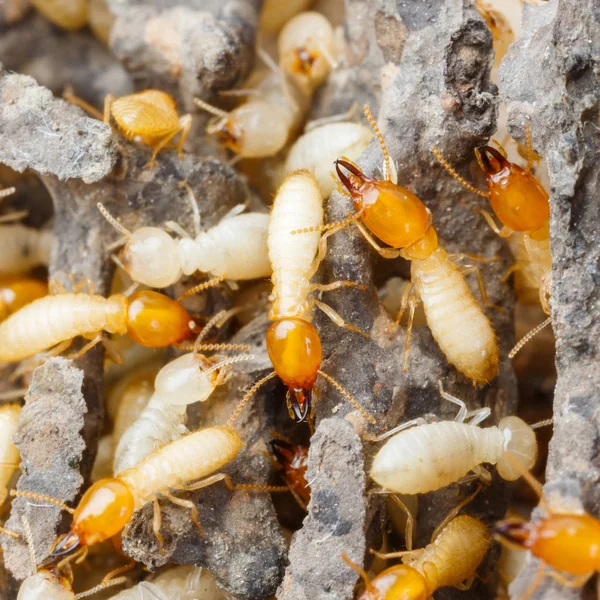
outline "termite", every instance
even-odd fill
[[[47,266],[50,260],[51,251],[54,240],[52,232],[46,229],[39,230],[19,224],[0,225],[0,238],[2,242],[2,252],[0,256],[0,276],[22,274],[38,266]]]
[[[197,326],[189,314],[177,301],[157,292],[145,290],[134,293],[129,299],[123,294],[115,294],[107,298],[101,296],[78,293],[66,293],[40,298],[25,306],[0,323],[0,361],[9,362],[19,361],[82,335],[93,338],[79,354],[101,341],[103,331],[119,334],[126,334],[136,343],[150,347],[164,347],[176,344],[190,338],[198,331]]]
[[[300,423],[312,414],[312,390],[319,375],[336,389],[370,422],[375,421],[338,382],[321,370],[322,350],[319,334],[310,320],[313,306],[318,307],[337,325],[353,331],[360,331],[355,327],[345,323],[341,316],[329,306],[308,295],[317,290],[327,291],[357,284],[353,282],[339,281],[324,285],[310,282],[326,252],[326,239],[329,232],[323,236],[319,233],[323,220],[323,202],[317,181],[309,171],[301,170],[288,175],[277,192],[272,209],[268,237],[269,255],[273,270],[273,289],[269,318],[272,322],[266,333],[266,346],[274,371],[256,383],[246,394],[228,421],[228,425],[232,424],[253,394],[265,383],[277,375],[288,388],[286,399],[290,417]],[[293,236],[290,231],[297,226],[307,229],[308,234],[301,236]]]
[[[307,169],[312,170],[317,180],[324,198],[329,197],[335,186],[330,171],[330,166],[338,156],[344,155],[351,160],[357,159],[372,139],[373,134],[370,129],[360,124],[349,122],[341,122],[337,123],[331,123],[312,129],[297,139],[288,153],[285,165],[286,172],[290,172],[300,169]]]
[[[493,37],[494,60],[494,67],[498,68],[508,49],[515,39],[515,35],[505,14],[495,8],[493,4],[485,0],[476,0],[475,6],[487,24]]]
[[[552,509],[542,497],[540,485],[527,470],[516,464],[515,466],[540,497],[540,505],[546,514],[528,522],[517,518],[511,518],[495,524],[495,538],[501,543],[518,550],[528,550],[540,560],[538,571],[522,598],[529,598],[547,574],[560,583],[571,588],[582,587],[600,568],[600,521],[588,513],[582,510],[578,512]]]
[[[282,437],[279,436],[269,442],[269,448],[278,468],[282,471],[282,477],[300,506],[306,511],[310,498],[310,488],[306,479],[306,473],[308,466],[308,447],[301,445],[296,445]]]
[[[45,17],[54,24],[66,30],[75,30],[83,28],[87,24],[88,14],[88,0],[31,0],[31,4]]]
[[[52,556],[56,557],[71,553],[78,548],[82,555],[86,555],[88,546],[99,543],[116,535],[124,528],[135,511],[148,502],[153,502],[154,509],[153,530],[158,542],[162,545],[160,510],[157,498],[160,493],[175,504],[189,508],[193,522],[201,529],[195,505],[190,501],[175,497],[169,490],[186,491],[197,490],[223,480],[233,490],[233,485],[226,474],[216,472],[234,459],[243,445],[239,435],[229,427],[212,426],[195,431],[155,451],[134,467],[126,470],[115,477],[101,480],[93,484],[84,494],[75,510],[51,498],[32,492],[12,491],[12,495],[52,502],[74,515],[69,532],[58,539],[53,548]]]
[[[175,100],[168,94],[160,90],[150,89],[117,98],[111,94],[106,96],[102,113],[67,89],[63,95],[70,102],[84,109],[94,117],[110,125],[111,115],[121,133],[127,140],[133,140],[147,145],[153,148],[152,156],[147,166],[151,167],[154,163],[159,152],[168,146],[171,141],[180,133],[179,140],[176,145],[176,149],[182,157],[184,144],[191,127],[192,119],[191,115],[187,114],[180,117],[177,111]]]
[[[160,370],[155,379],[154,393],[137,419],[122,435],[117,446],[114,459],[114,473],[117,474],[136,465],[154,450],[186,434],[187,430],[185,426],[187,406],[194,403],[207,401],[216,387],[226,382],[231,375],[231,365],[242,360],[248,360],[250,355],[241,355],[228,358],[216,356],[208,358],[196,352],[190,352],[179,357],[169,363]],[[249,349],[238,346],[217,344],[213,347],[227,349]]]
[[[275,155],[284,147],[289,137],[300,125],[308,109],[309,98],[290,82],[286,81],[284,75],[274,66],[275,71],[270,73],[260,81],[255,90],[235,90],[241,94],[248,93],[251,98],[230,112],[219,109],[198,98],[194,99],[197,105],[214,116],[209,122],[206,130],[208,134],[217,136],[222,143],[241,158],[263,158]]]
[[[455,420],[429,423],[420,418],[406,422],[378,437],[377,441],[391,437],[376,454],[370,472],[371,478],[386,490],[402,494],[418,494],[437,490],[459,481],[471,471],[481,478],[490,479],[490,474],[482,467],[482,463],[495,464],[500,476],[509,482],[518,479],[521,473],[514,465],[514,460],[527,469],[532,467],[537,457],[537,442],[534,428],[515,416],[504,417],[497,426],[483,428],[477,426],[490,415],[490,408],[478,409],[469,413],[465,404],[459,399],[444,392],[440,384],[440,392],[443,398],[458,405],[460,408]]]
[[[265,0],[262,10],[259,27],[261,31],[271,34],[277,33],[283,26],[287,22],[295,15],[306,9],[313,0],[288,0],[284,3],[279,0]]]
[[[298,14],[288,21],[281,31],[278,37],[278,49],[281,67],[307,94],[311,94],[325,79],[336,62],[334,56],[336,54],[334,29],[326,17],[317,12],[309,11]]]
[[[496,375],[498,368],[498,351],[495,335],[488,319],[474,298],[462,275],[471,272],[477,273],[483,299],[487,302],[482,276],[478,268],[472,265],[457,267],[451,258],[462,258],[468,255],[448,255],[439,242],[430,211],[416,195],[397,184],[397,176],[381,133],[369,109],[366,105],[365,113],[375,132],[383,153],[386,179],[382,181],[365,175],[357,165],[343,157],[335,160],[336,170],[341,183],[338,190],[352,199],[356,212],[338,223],[329,224],[320,228],[338,231],[352,222],[376,251],[385,258],[403,257],[411,262],[411,283],[405,288],[395,326],[399,323],[404,312],[409,307],[409,317],[405,345],[404,371],[408,368],[408,361],[414,312],[419,300],[423,303],[427,322],[434,338],[450,363],[476,383],[486,383]],[[372,234],[390,247],[381,247]],[[297,228],[293,233],[305,233],[303,229]]]
[[[366,585],[364,591],[358,596],[358,600],[428,600],[438,588],[451,586],[464,590],[469,588],[476,576],[476,572],[491,544],[492,538],[488,529],[479,519],[466,515],[459,515],[448,522],[426,548],[382,555],[385,558],[402,557],[403,563],[387,568],[371,580],[365,571],[350,561],[346,555],[342,555],[345,562],[360,575]]]
[[[271,276],[271,267],[268,256],[267,241],[269,214],[257,212],[238,214],[239,208],[235,207],[231,214],[227,215],[214,227],[204,232],[200,229],[200,217],[192,190],[187,186],[194,213],[195,238],[189,237],[185,230],[174,223],[169,223],[183,237],[176,240],[160,227],[142,227],[131,233],[111,215],[102,204],[98,202],[98,208],[107,221],[127,239],[118,257],[119,263],[134,281],[156,288],[162,288],[174,284],[184,275],[190,275],[198,271],[208,273],[217,278],[233,280],[243,280],[264,278]]]
[[[19,467],[20,459],[20,453],[13,440],[14,435],[17,429],[21,408],[19,404],[5,404],[0,406],[0,506],[2,506],[8,495],[8,487],[13,475]]]
[[[109,43],[110,32],[115,18],[108,7],[106,0],[89,0],[88,15],[88,25],[95,36],[107,46]]]
[[[27,276],[10,276],[0,277],[0,322],[8,316],[31,302],[48,294],[48,285],[38,279]]]
[[[482,191],[467,182],[444,158],[439,150],[435,147],[431,150],[447,172],[469,191],[489,199],[493,211],[502,224],[502,228],[498,227],[489,213],[484,210],[480,211],[491,228],[500,237],[509,238],[516,261],[509,272],[520,271],[531,286],[539,290],[540,303],[546,315],[550,313],[549,303],[551,283],[551,261],[549,237],[549,224],[550,210],[548,194],[540,182],[531,172],[533,153],[530,128],[525,127],[528,156],[527,168],[523,168],[507,160],[503,150],[488,146],[475,150],[481,169],[486,173],[488,191]],[[543,324],[525,337],[523,343],[542,328],[550,323],[549,317]],[[508,356],[513,357],[523,344],[518,343]]]

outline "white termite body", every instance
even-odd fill
[[[199,567],[188,565],[180,565],[163,572],[149,581],[144,581],[131,588],[122,591],[113,596],[111,600],[198,600],[227,600],[228,596],[216,584],[214,579],[208,570]]]
[[[190,275],[198,271],[233,280],[245,280],[269,277],[271,273],[267,247],[267,234],[270,215],[263,213],[246,213],[224,219],[216,226],[194,238],[184,238],[176,240],[163,230],[155,227],[143,227],[132,233],[122,251],[121,258],[128,273],[134,281],[156,288],[162,288],[174,284],[184,275]]]
[[[498,351],[495,334],[487,317],[471,292],[463,276],[448,256],[444,248],[439,246],[427,259],[411,261],[411,280],[423,304],[427,322],[433,336],[448,360],[452,364],[462,373],[477,382],[487,382],[495,376],[498,366]]]
[[[373,480],[386,489],[401,494],[427,493],[455,483],[482,463],[496,464],[500,476],[507,480],[516,480],[520,475],[520,471],[514,467],[514,460],[526,470],[533,466],[537,455],[537,442],[533,429],[518,417],[505,417],[497,426],[486,428],[463,422],[445,421],[420,425],[401,431],[388,440],[376,454],[370,473]]]
[[[0,507],[4,502],[8,495],[8,486],[13,475],[19,467],[20,457],[20,453],[13,440],[14,435],[17,429],[21,408],[19,404],[5,404],[0,407]]]
[[[273,319],[302,316],[307,312],[309,306],[307,298],[311,290],[310,280],[314,273],[313,263],[321,237],[320,232],[310,232],[299,235],[292,235],[293,230],[322,226],[323,222],[323,201],[317,181],[309,171],[301,170],[289,174],[278,190],[272,209],[268,237],[269,256],[272,266],[273,297],[269,317]]]
[[[112,333],[123,334],[127,332],[127,297],[118,294],[105,298],[99,295],[65,293],[41,298],[27,305],[0,323],[0,361],[13,362],[21,360],[56,345],[61,342],[86,334],[96,333],[102,330]]]
[[[215,389],[225,379],[226,374],[216,370],[208,371],[215,364],[203,356],[192,352],[183,355],[164,366],[156,376],[153,394],[138,418],[122,435],[117,446],[114,461],[114,473],[117,474],[136,465],[158,448],[162,447],[188,433],[185,423],[187,406],[193,403],[206,401]]]
[[[18,593],[17,600],[75,600],[75,595],[71,588],[63,585],[63,580],[53,573],[47,570],[43,570],[26,578],[21,585]]]
[[[0,225],[0,242],[1,246],[0,259],[0,275],[11,275],[24,273],[37,266],[49,264],[52,247],[54,239],[51,231],[46,229],[39,230],[19,224]]]
[[[232,460],[239,452],[243,444],[237,433],[232,428],[215,426],[202,429],[189,434],[163,447],[146,457],[141,463],[119,474],[118,479],[126,484],[132,493],[138,507],[155,499],[158,494],[182,487],[185,483],[200,480],[213,474]]]
[[[335,186],[334,180],[331,176],[332,166],[337,157],[343,156],[353,161],[357,159],[370,142],[373,136],[372,130],[360,124],[349,122],[339,122],[326,124],[309,131],[296,140],[289,152],[286,161],[286,171],[290,172],[300,169],[307,169],[313,172],[317,180],[324,198],[328,198]]]

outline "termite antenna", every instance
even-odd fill
[[[291,491],[290,490],[289,486],[280,486],[257,484],[246,484],[243,483],[239,484],[234,484],[236,489],[251,491],[256,491],[274,493],[287,492]]]
[[[443,156],[439,149],[434,146],[431,151],[442,166],[452,177],[468,190],[482,197],[489,198],[489,192],[485,192],[475,187],[466,181],[450,164]],[[480,160],[479,156],[477,160]]]
[[[102,215],[107,221],[112,226],[123,235],[128,238],[131,237],[131,232],[124,227],[116,218],[112,216],[102,203],[98,202],[97,207]]]
[[[527,154],[527,172],[529,173],[533,167],[534,157],[534,152],[533,148],[531,128],[529,124],[525,124],[524,127],[526,144]]]
[[[193,98],[196,105],[210,114],[225,120],[229,118],[229,113],[210,104],[199,98]]]
[[[173,346],[180,350],[199,352],[222,351],[238,351],[247,352],[251,349],[250,345],[244,344],[222,343],[192,344],[180,343]]]
[[[21,519],[22,523],[28,551],[32,570],[30,575],[35,575],[37,571],[37,560],[34,543],[34,540],[30,524],[25,514]]]
[[[330,223],[316,227],[311,227],[294,230],[290,232],[292,235],[315,232],[324,232],[330,230],[336,232],[346,227],[350,224],[357,221],[364,216],[364,210],[361,210],[340,221]]]
[[[329,375],[321,370],[316,371],[320,375],[338,391],[368,422],[374,425],[376,424],[376,420],[365,410],[343,386]]]
[[[553,426],[554,422],[553,418],[549,418],[551,419],[546,419],[535,423],[529,426],[534,430],[548,426]]]
[[[112,570],[108,573],[104,577],[101,582],[101,585],[107,585],[111,582],[115,580],[116,577],[130,571],[135,568],[136,564],[135,560],[130,560],[127,564],[123,565]]]
[[[268,381],[276,376],[276,372],[274,371],[269,374],[261,379],[252,386],[244,396],[232,414],[229,418],[226,423],[226,427],[231,427],[247,403],[254,394]]]
[[[17,490],[12,489],[10,493],[11,496],[16,497],[21,497],[40,501],[44,502],[48,502],[55,505],[71,514],[75,514],[75,509],[68,506],[63,502],[57,499],[50,496],[40,494],[33,492]]]
[[[365,104],[363,108],[364,113],[370,124],[379,142],[384,158],[385,167],[386,173],[386,181],[392,181],[391,170],[391,163],[389,153],[385,141],[377,123],[372,114],[369,106]]]
[[[552,512],[549,508],[544,499],[542,486],[538,480],[513,456],[507,453],[503,456],[529,485],[538,497],[540,506],[549,514]]]
[[[361,577],[364,582],[366,586],[367,590],[371,590],[372,586],[368,575],[365,570],[356,564],[348,557],[346,553],[342,553],[341,556],[342,560]]]
[[[0,394],[0,401],[4,401],[17,400],[23,398],[28,391],[28,388],[19,388],[21,389],[16,389],[1,393]]]
[[[79,593],[74,596],[76,600],[88,597],[108,588],[113,587],[124,584],[128,581],[128,578],[124,576],[112,579],[105,583],[103,582],[92,588],[83,592]]]
[[[207,335],[214,327],[219,328],[223,326],[228,320],[237,314],[242,311],[243,307],[237,307],[229,310],[221,310],[208,321],[196,339],[194,346],[194,351],[198,353],[204,339],[206,339]]]
[[[224,359],[203,372],[206,375],[218,370],[222,369],[227,366],[240,362],[252,360],[254,359],[254,355],[250,354],[242,354]]]
[[[525,335],[522,339],[518,341],[509,353],[508,356],[510,359],[514,358],[519,351],[535,336],[547,326],[551,324],[551,318],[549,317]]]
[[[194,286],[186,291],[181,295],[177,299],[178,302],[201,291],[214,287],[222,282],[225,278],[223,276],[219,276],[215,278]]]

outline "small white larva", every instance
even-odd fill
[[[18,449],[14,443],[13,438],[16,431],[21,410],[20,404],[5,404],[0,407],[0,507],[8,496],[8,486],[13,475],[19,467],[20,458],[20,454]]]
[[[155,378],[154,393],[136,421],[123,433],[117,446],[114,459],[114,473],[118,474],[127,469],[135,466],[155,450],[185,435],[188,431],[185,426],[187,405],[206,401],[217,386],[226,381],[230,374],[230,363],[237,361],[239,357],[220,360],[217,356],[209,359],[200,354],[191,352],[181,356],[164,366]]]
[[[357,159],[370,142],[373,136],[372,130],[360,124],[350,122],[328,123],[309,131],[300,137],[292,146],[287,156],[286,163],[286,171],[290,172],[300,169],[309,169],[314,173],[324,198],[328,198],[334,188],[335,183],[331,175],[333,162],[341,155],[353,160]]]
[[[483,463],[496,464],[499,475],[506,480],[516,480],[522,472],[514,466],[516,461],[526,471],[534,465],[537,455],[537,443],[534,430],[518,417],[510,416],[502,419],[497,426],[482,428],[476,424],[489,415],[489,410],[483,409],[471,423],[465,423],[466,408],[461,401],[444,393],[444,397],[462,405],[457,421],[444,421],[422,424],[407,428],[412,422],[402,425],[391,432],[398,431],[376,454],[370,472],[371,478],[384,488],[393,492],[403,494],[425,493],[437,490],[456,482]]]
[[[267,236],[269,215],[265,213],[247,213],[224,218],[219,224],[205,232],[197,231],[195,238],[186,237],[175,241],[165,230],[155,227],[142,227],[130,233],[108,213],[100,202],[98,207],[102,214],[115,228],[126,236],[127,240],[120,254],[120,259],[126,271],[134,281],[156,288],[162,288],[172,285],[184,275],[190,275],[198,271],[233,280],[245,280],[268,277],[272,273],[267,251]]]
[[[0,255],[0,275],[10,275],[24,273],[37,266],[49,264],[52,246],[54,240],[52,232],[46,229],[39,230],[19,224],[0,225],[0,238],[2,242],[2,251]]]

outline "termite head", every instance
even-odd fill
[[[363,222],[376,236],[389,245],[395,248],[405,248],[419,241],[424,237],[431,225],[431,213],[417,196],[408,190],[388,180],[378,180],[367,176],[354,163],[343,158],[335,160],[336,171],[340,180],[353,199],[356,209],[364,211]]]
[[[155,288],[163,288],[173,284],[180,279],[181,273],[178,244],[168,233],[158,227],[142,227],[131,234],[126,243],[121,250],[119,257],[126,271],[134,281]]]
[[[382,571],[379,575],[369,582],[364,591],[359,595],[358,600],[375,600],[391,598],[400,598],[403,600],[426,600],[431,596],[424,576],[414,568],[408,565],[398,564]]]
[[[312,390],[320,368],[322,359],[322,349],[319,336],[314,326],[310,323],[299,318],[289,317],[280,319],[271,324],[266,335],[266,342],[268,353],[276,373],[288,388],[287,400],[291,418],[299,422],[304,421],[310,413],[311,408]]]
[[[497,463],[497,469],[500,476],[504,479],[509,481],[513,481],[517,479],[526,471],[530,470],[534,465],[537,458],[537,440],[534,430],[520,418],[514,416],[510,416],[503,419],[499,422],[498,427],[504,438],[503,453]]]
[[[130,519],[134,511],[135,505],[134,495],[128,486],[119,479],[107,478],[99,481],[92,485],[84,495],[74,513],[72,525],[68,533],[59,539],[55,545],[51,554],[54,557],[68,554],[80,546],[87,546],[101,542],[115,535],[121,531]]]
[[[187,311],[176,301],[163,294],[154,291],[144,290],[134,294],[129,298],[127,310],[127,331],[129,335],[135,342],[148,347],[164,347],[174,345],[192,337],[194,333],[198,333],[198,327]]]
[[[497,523],[494,529],[494,538],[499,542],[506,545],[511,548],[518,550],[529,549],[530,543],[534,536],[535,531],[535,527],[532,523],[515,518]]]
[[[296,492],[307,505],[310,500],[310,489],[306,480],[306,473],[308,465],[308,448],[301,445],[294,445],[286,440],[277,438],[270,441],[269,446],[272,454],[285,473],[290,485],[294,487]]]
[[[68,578],[62,575],[57,569],[51,567],[39,570],[37,573],[26,578],[20,586],[17,600],[30,600],[36,598],[47,600],[73,600],[75,596]]]
[[[547,193],[536,177],[521,167],[507,160],[496,148],[486,146],[476,151],[481,165],[485,172],[489,191],[490,202],[494,212],[503,225],[514,231],[524,232],[532,232],[544,227],[549,219],[550,213]]]

